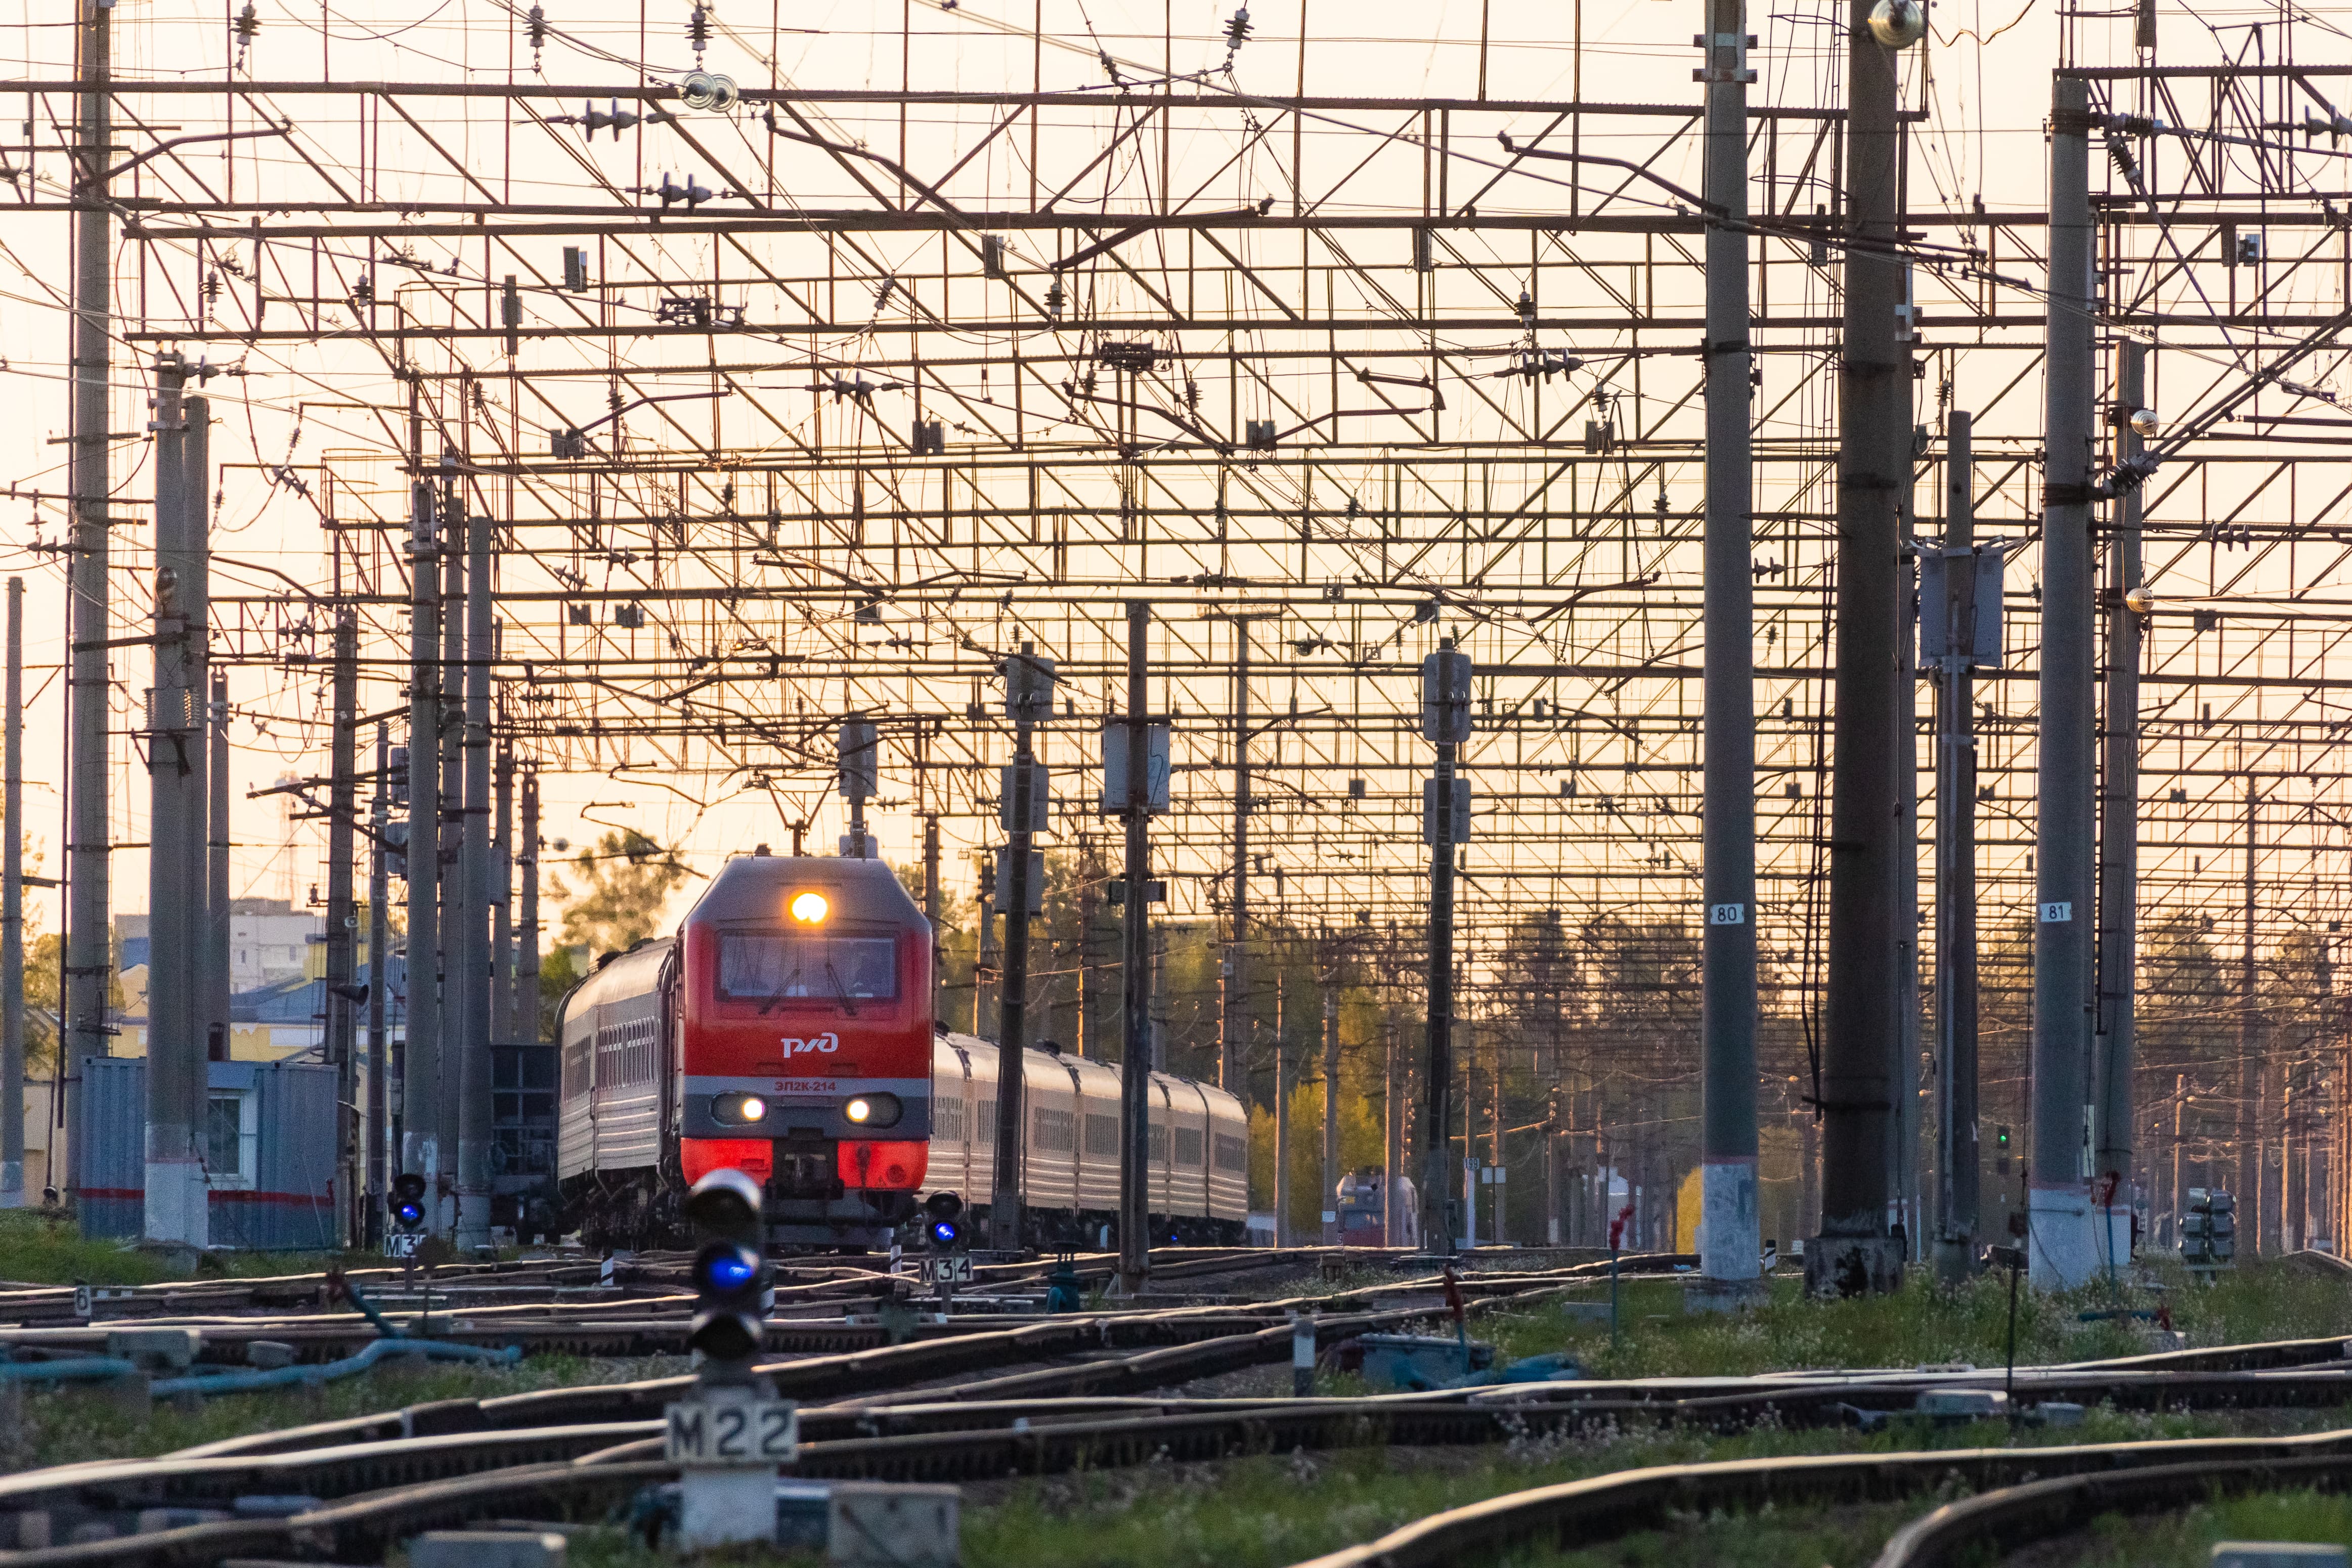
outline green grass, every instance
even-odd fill
[[[22,1284],[68,1284],[82,1282],[104,1286],[146,1285],[183,1279],[226,1277],[248,1278],[316,1272],[342,1261],[355,1267],[381,1265],[382,1259],[362,1255],[276,1252],[223,1252],[205,1254],[194,1270],[177,1266],[161,1251],[142,1249],[129,1241],[82,1238],[75,1222],[38,1210],[0,1210],[0,1280]]]
[[[1276,1568],[1373,1538],[1430,1514],[1508,1492],[1644,1466],[1812,1453],[1995,1446],[2012,1440],[2005,1423],[1875,1435],[1761,1430],[1728,1438],[1650,1428],[1476,1449],[1361,1449],[1250,1458],[1212,1465],[1160,1465],[965,1487],[961,1552],[970,1568]],[[1861,1568],[1895,1529],[1932,1503],[1928,1495],[1869,1507],[1796,1508],[1694,1518],[1573,1551],[1523,1551],[1507,1561],[1522,1568],[1684,1568],[1700,1563],[1735,1568]],[[2021,1442],[2109,1442],[2247,1431],[2247,1418],[2125,1415],[2095,1411],[2082,1428],[2021,1435]],[[672,1561],[614,1530],[575,1538],[571,1557],[584,1568],[655,1568]],[[2262,1430],[2319,1429],[2344,1422],[2343,1412],[2298,1412],[2257,1423]],[[745,1548],[719,1560],[777,1568],[803,1559]]]
[[[530,1359],[511,1366],[385,1363],[365,1373],[313,1389],[275,1390],[214,1397],[186,1412],[165,1401],[132,1415],[103,1389],[69,1388],[27,1394],[22,1426],[0,1444],[18,1467],[110,1458],[153,1457],[234,1436],[381,1412],[436,1400],[491,1397],[541,1389],[604,1384],[677,1374],[688,1369],[686,1358],[597,1359],[554,1355]]]
[[[2068,1543],[2063,1560],[2088,1568],[2204,1568],[2213,1542],[2224,1540],[2352,1544],[2352,1498],[2305,1489],[2257,1494],[2196,1505],[2174,1513],[2151,1516],[2107,1515],[2095,1521],[2086,1537]]]
[[[1659,1280],[1623,1287],[1621,1342],[1612,1351],[1607,1326],[1572,1319],[1556,1305],[1484,1319],[1474,1331],[1512,1357],[1564,1350],[1575,1353],[1596,1376],[1734,1375],[1801,1368],[1911,1367],[1929,1363],[2002,1364],[2009,1309],[2007,1277],[1988,1275],[1956,1289],[1943,1289],[1916,1271],[1901,1292],[1890,1297],[1829,1302],[1806,1301],[1795,1279],[1775,1279],[1769,1304],[1739,1315],[1684,1315],[1680,1286]],[[2251,1264],[2209,1287],[2194,1283],[2175,1265],[2161,1261],[2143,1269],[2167,1289],[2126,1291],[2126,1305],[2150,1308],[2161,1298],[2190,1347],[2352,1333],[2352,1283],[2304,1264]],[[2115,1305],[2104,1286],[2047,1296],[2026,1289],[2018,1293],[2016,1356],[2021,1365],[2141,1354],[2147,1347],[2136,1324],[2081,1321],[2080,1312]],[[1605,1289],[1583,1299],[1606,1300]]]
[[[1423,1516],[1504,1493],[1644,1466],[1801,1454],[2003,1445],[2013,1439],[2005,1423],[1885,1433],[1759,1431],[1727,1438],[1666,1430],[1634,1430],[1588,1439],[1531,1441],[1496,1448],[1433,1451],[1365,1449],[1244,1459],[1218,1466],[1165,1466],[1022,1481],[1003,1489],[1002,1500],[966,1505],[963,1553],[970,1568],[1274,1568],[1373,1538]],[[1928,1505],[1926,1499],[1868,1509],[1794,1509],[1637,1535],[1571,1553],[1538,1554],[1523,1561],[1577,1564],[1720,1563],[1809,1568],[1868,1561],[1892,1531]],[[2021,1443],[2125,1441],[2248,1431],[2245,1418],[2128,1415],[2095,1411],[2083,1427],[2021,1434]],[[2260,1430],[2323,1429],[2346,1423],[2345,1412],[2301,1412],[2256,1424]]]

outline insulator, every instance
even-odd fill
[[[546,38],[548,29],[542,7],[534,4],[526,15],[526,37],[529,44],[535,51],[542,47]]]
[[[2106,150],[2113,163],[2128,183],[2136,186],[2140,183],[2140,172],[2136,159],[2128,144],[2119,137],[2110,136],[2106,142]]]
[[[697,5],[692,10],[688,26],[688,39],[698,56],[708,47],[712,34],[709,14],[704,6]]]
[[[1247,7],[1239,7],[1229,20],[1224,30],[1224,35],[1231,47],[1237,49],[1244,43],[1253,31]]]
[[[260,24],[257,9],[251,0],[247,0],[237,16],[234,24],[234,33],[239,39],[248,41],[257,35]]]

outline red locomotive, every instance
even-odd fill
[[[558,1023],[562,1070],[558,1171],[568,1215],[590,1247],[654,1245],[678,1236],[677,1207],[687,1188],[709,1170],[732,1166],[764,1184],[772,1241],[784,1247],[879,1247],[913,1211],[925,1181],[931,1125],[931,946],[929,922],[881,861],[756,856],[729,860],[673,938],[650,941],[605,963],[565,1001]]]
[[[688,1187],[710,1170],[734,1167],[763,1184],[772,1243],[783,1248],[880,1248],[934,1186],[984,1198],[993,1173],[996,1047],[939,1029],[932,1016],[931,929],[893,873],[881,861],[756,856],[729,860],[673,938],[651,940],[604,963],[565,1000],[557,1023],[562,1066],[558,1165],[565,1219],[592,1248],[682,1244],[679,1206]],[[1076,1246],[1107,1244],[1117,1217],[1118,1068],[1031,1049],[1023,1168],[1026,1238]],[[1247,1210],[1248,1126],[1241,1102],[1217,1087],[1152,1073],[1149,1159],[1155,1240],[1231,1244],[1243,1238]]]

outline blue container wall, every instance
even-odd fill
[[[322,1250],[334,1247],[333,1153],[336,1131],[336,1072],[324,1065],[233,1062],[208,1063],[208,1087],[215,1091],[241,1091],[253,1099],[256,1133],[252,1183],[215,1185],[208,1201],[208,1237],[213,1245],[270,1250]],[[80,1185],[75,1190],[84,1236],[135,1238],[143,1233],[145,1096],[143,1058],[84,1058],[78,1111]]]

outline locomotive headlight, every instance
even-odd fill
[[[886,1128],[895,1125],[901,1118],[902,1105],[898,1097],[885,1092],[853,1097],[844,1107],[845,1118],[853,1124],[861,1127]]]
[[[814,891],[804,891],[794,896],[789,902],[789,911],[793,920],[803,924],[819,924],[825,921],[829,913],[829,902],[823,894]]]
[[[767,1102],[759,1095],[743,1092],[733,1092],[714,1097],[711,1107],[711,1113],[714,1120],[723,1123],[740,1124],[757,1124],[764,1120],[768,1108]]]

